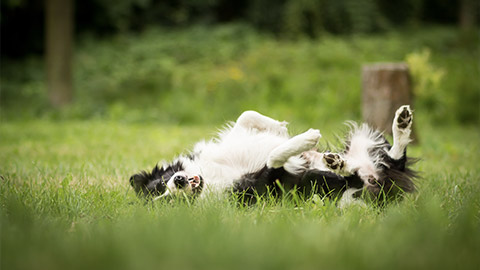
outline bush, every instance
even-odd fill
[[[417,109],[425,110],[433,121],[444,122],[478,123],[479,83],[475,78],[479,71],[475,61],[479,54],[478,49],[467,51],[455,44],[456,32],[443,28],[431,28],[420,31],[406,31],[373,36],[360,36],[348,38],[324,37],[320,40],[279,41],[243,25],[236,24],[217,27],[194,27],[181,31],[151,29],[141,34],[122,35],[100,41],[94,38],[84,37],[77,48],[75,63],[75,101],[73,105],[60,111],[51,110],[46,101],[43,67],[40,58],[4,66],[2,72],[2,115],[7,118],[33,117],[38,115],[50,118],[104,118],[127,121],[160,121],[166,123],[218,123],[237,117],[242,110],[255,109],[280,119],[300,119],[307,125],[321,121],[341,122],[347,119],[358,120],[360,116],[361,90],[360,70],[362,65],[369,62],[409,60],[416,84]]]

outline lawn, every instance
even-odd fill
[[[171,158],[201,138],[210,137],[216,128],[209,126],[180,126],[153,124],[129,124],[105,121],[66,121],[31,120],[27,121],[3,121],[0,126],[1,218],[1,269],[413,269],[478,269],[480,244],[480,171],[478,164],[480,149],[480,133],[475,127],[435,127],[427,123],[416,125],[420,143],[410,148],[411,155],[423,158],[415,167],[423,173],[417,183],[418,192],[383,209],[372,206],[352,205],[342,209],[316,196],[298,200],[265,200],[252,207],[241,207],[228,200],[211,200],[171,204],[165,203],[145,204],[135,196],[127,181],[129,176],[141,169],[152,168],[157,161]],[[341,126],[319,126],[327,140],[332,140]],[[292,122],[292,129],[302,130],[304,126],[295,126],[295,119],[285,119]]]
[[[318,39],[279,40],[244,25],[225,25],[212,28],[200,26],[174,31],[166,29],[147,29],[141,33],[112,36],[103,39],[87,36],[78,37],[75,51],[74,72],[75,99],[73,104],[56,111],[48,103],[42,57],[34,56],[18,61],[2,59],[0,109],[0,167],[1,269],[477,269],[480,264],[480,170],[478,163],[480,155],[479,105],[480,93],[478,36],[464,37],[453,28],[439,27],[424,27],[367,35],[333,36],[326,34]],[[409,154],[422,159],[415,166],[422,176],[417,182],[418,192],[382,209],[369,205],[353,205],[342,208],[318,196],[278,200],[266,199],[251,207],[238,206],[229,199],[168,203],[146,203],[136,198],[128,182],[129,176],[143,169],[151,169],[158,161],[171,159],[202,138],[210,138],[225,120],[233,120],[244,110],[253,109],[275,118],[291,122],[290,129],[294,135],[311,127],[321,129],[323,141],[337,144],[336,135],[345,130],[342,121],[361,119],[361,67],[366,63],[407,61],[410,65],[414,86],[415,128],[419,141],[409,148]]]

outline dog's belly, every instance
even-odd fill
[[[241,131],[232,132],[223,136],[221,140],[216,142],[209,142],[204,145],[198,160],[200,164],[207,189],[216,190],[223,190],[231,186],[234,181],[247,173],[251,173],[262,169],[266,164],[267,159],[271,151],[289,139],[285,136],[280,136],[263,132],[254,132],[247,130],[239,130]]]

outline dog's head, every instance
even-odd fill
[[[152,171],[150,172],[143,171],[130,177],[130,183],[134,189],[138,196],[147,197],[165,197],[179,194],[198,195],[201,191],[203,187],[203,179],[200,175],[196,174],[187,173],[182,162],[178,161],[174,163],[166,166],[159,167],[158,165],[154,167]]]
[[[402,194],[414,192],[415,188],[414,179],[418,177],[418,173],[411,169],[410,166],[417,161],[416,159],[408,158],[405,151],[403,158],[396,160],[389,157],[384,147],[376,149],[372,149],[375,154],[371,158],[375,157],[376,166],[369,166],[361,167],[349,178],[354,179],[358,179],[363,185],[362,191],[357,193],[356,196],[363,194],[368,196],[363,198],[371,199],[376,202],[382,204],[402,197]]]
[[[375,179],[371,179],[368,184],[364,186],[365,188],[373,199],[381,203],[393,200],[406,193],[410,193],[415,191],[414,179],[418,177],[418,173],[408,167],[418,160],[405,157],[399,160],[394,160],[387,156],[386,157],[383,164],[378,172],[379,177]]]
[[[344,152],[351,171],[354,174],[348,178],[363,183],[362,191],[355,195],[367,193],[366,195],[376,201],[383,202],[392,200],[405,193],[409,193],[415,190],[414,180],[417,176],[416,172],[408,167],[416,160],[407,158],[405,147],[403,154],[400,159],[394,159],[388,154],[392,146],[381,132],[370,128],[367,124],[359,125],[351,124],[352,128],[346,140],[345,145],[346,148]]]

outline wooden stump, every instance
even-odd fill
[[[364,65],[362,69],[363,103],[363,120],[371,126],[388,134],[392,134],[392,122],[395,115],[395,111],[402,105],[412,105],[412,84],[407,63],[375,63],[377,64]]]

